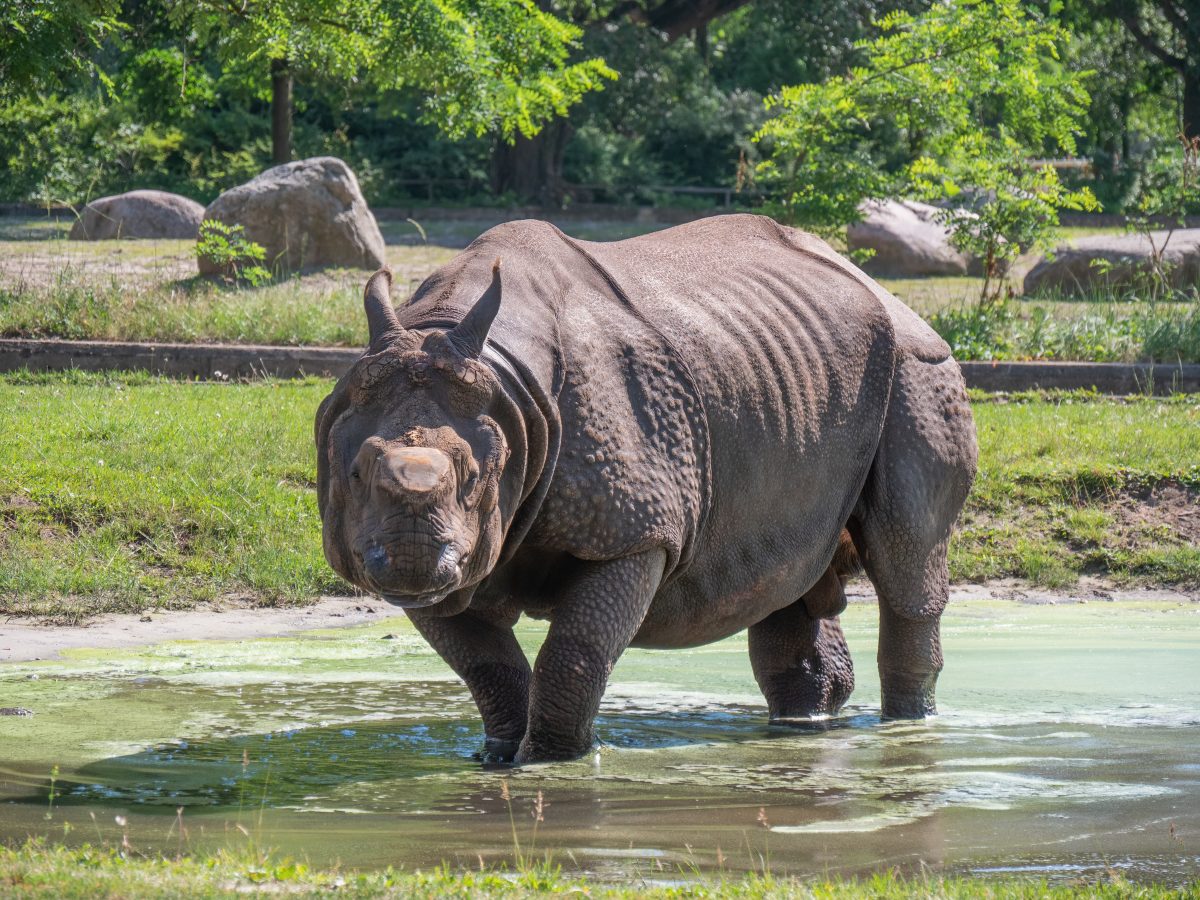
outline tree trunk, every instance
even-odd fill
[[[276,165],[292,161],[292,107],[293,77],[286,59],[272,59],[270,65],[272,88],[271,116],[272,120],[272,160]]]
[[[1185,136],[1189,138],[1200,137],[1200,60],[1185,67],[1183,74],[1182,129]]]
[[[565,196],[565,186],[562,173],[564,153],[574,128],[564,119],[556,119],[547,123],[543,129],[531,139],[519,135],[513,144],[498,139],[493,150],[490,176],[492,192],[496,194],[513,193],[519,201],[533,202],[546,207],[556,208],[561,206]]]

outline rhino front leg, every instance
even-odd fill
[[[528,726],[516,758],[516,763],[574,759],[586,754],[594,744],[594,722],[611,670],[638,630],[658,588],[665,565],[665,553],[659,549],[616,560],[586,563],[554,610],[548,634],[535,662],[530,698]]]
[[[482,757],[485,762],[510,762],[515,755],[526,728],[531,669],[512,629],[515,618],[493,619],[471,611],[448,617],[424,616],[418,611],[410,611],[409,616],[418,630],[439,655],[466,683],[481,714],[485,730],[485,743]]]

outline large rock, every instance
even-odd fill
[[[1195,286],[1200,279],[1200,229],[1181,229],[1169,234],[1165,231],[1152,232],[1150,240],[1139,234],[1102,235],[1075,239],[1055,249],[1053,258],[1044,259],[1026,274],[1023,285],[1025,294],[1048,293],[1083,295],[1133,287],[1151,271],[1152,246],[1162,248],[1165,242],[1164,260],[1171,267],[1170,280],[1174,287]],[[1096,265],[1101,260],[1105,265]]]
[[[88,203],[68,233],[71,240],[105,240],[123,238],[161,239],[196,239],[199,225],[204,215],[204,207],[189,198],[158,190],[137,190],[103,198]]]
[[[325,266],[344,266],[374,269],[384,266],[384,244],[379,228],[361,193],[355,175],[343,161],[332,157],[316,157],[270,168],[248,182],[222,194],[204,211],[204,218],[243,226],[246,238],[266,248],[265,266],[273,270],[294,271]],[[201,257],[199,264],[201,274],[222,274],[217,266]]]
[[[970,267],[969,257],[955,249],[949,242],[947,229],[934,219],[939,209],[930,205],[908,200],[898,201],[869,201],[863,208],[864,220],[848,228],[847,238],[849,250],[871,249],[876,252],[863,266],[864,270],[873,275],[888,277],[909,277],[966,275]]]

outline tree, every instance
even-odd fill
[[[1096,7],[1101,14],[1120,22],[1141,48],[1182,80],[1182,101],[1180,111],[1180,130],[1187,137],[1200,137],[1200,0],[1099,0]]]
[[[747,5],[751,0],[591,0],[538,0],[538,6],[544,11],[555,10],[579,27],[588,29],[591,38],[603,38],[603,32],[620,27],[626,22],[655,31],[666,44],[704,29],[715,19]],[[570,121],[561,118],[536,135],[519,134],[514,141],[500,140],[494,146],[490,172],[492,191],[497,194],[511,193],[519,197],[534,199],[546,206],[560,205],[564,195],[563,162],[574,128]]]
[[[579,29],[538,8],[531,0],[177,0],[171,11],[177,23],[194,29],[198,41],[214,43],[228,60],[256,66],[271,81],[273,158],[278,163],[291,158],[292,85],[295,77],[367,81],[383,90],[417,89],[425,96],[424,117],[452,136],[493,132],[507,140],[534,135],[547,120],[562,115],[587,92],[598,89],[616,74],[597,58],[567,63],[580,35]]]
[[[765,183],[774,193],[774,210],[780,217],[830,234],[859,219],[864,200],[913,194],[947,204],[943,218],[956,244],[981,256],[985,267],[984,300],[993,299],[998,276],[1018,252],[1050,242],[1059,209],[1095,206],[1091,192],[1064,190],[1052,168],[1032,168],[1026,160],[1049,151],[1073,152],[1080,119],[1089,102],[1080,73],[1058,64],[1058,49],[1067,36],[1059,25],[1026,9],[1019,0],[955,0],[934,6],[920,16],[895,11],[880,19],[878,37],[861,43],[866,59],[863,65],[823,83],[787,87],[767,102],[776,115],[759,130],[757,140],[771,143],[771,158],[759,168]]]
[[[121,0],[8,0],[0,6],[0,100],[7,100],[32,91],[60,86],[66,78],[79,73],[104,74],[94,67],[93,54],[106,38],[121,27],[117,17]]]

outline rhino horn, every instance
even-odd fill
[[[371,346],[388,341],[400,333],[403,329],[397,317],[390,298],[392,282],[392,273],[388,268],[382,268],[368,280],[364,294],[364,306],[369,328],[369,337]]]
[[[482,351],[492,324],[500,308],[502,291],[501,282],[501,262],[498,257],[493,263],[491,284],[458,325],[449,332],[448,336],[458,350],[470,358],[478,358]]]

